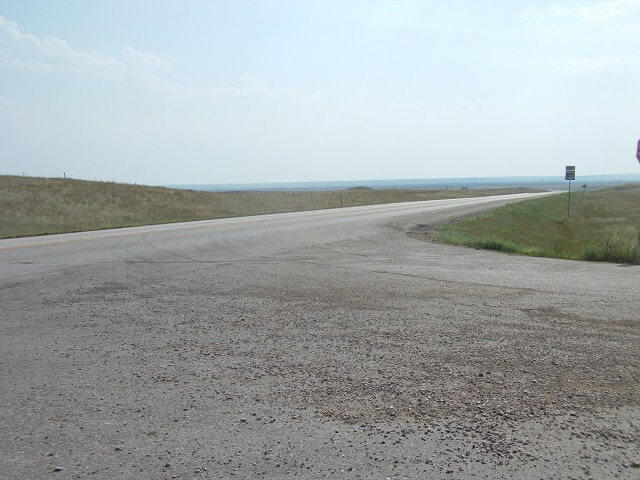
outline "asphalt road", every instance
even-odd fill
[[[233,250],[248,249],[255,254],[263,253],[264,242],[275,249],[285,246],[298,246],[320,237],[326,242],[361,234],[363,228],[379,225],[382,221],[401,215],[457,209],[463,212],[465,208],[483,205],[499,205],[507,202],[534,197],[541,194],[518,194],[494,197],[464,198],[422,202],[411,202],[269,215],[157,225],[67,234],[0,240],[0,275],[4,277],[27,272],[38,272],[66,265],[77,265],[119,261],[134,261],[141,256],[153,256],[162,252],[179,255],[182,250],[205,249],[212,260],[222,258],[234,260],[219,251],[229,248]]]
[[[599,264],[513,256],[433,244],[427,234],[436,225],[522,196],[437,201],[252,217],[0,241],[0,478],[548,478],[640,478],[640,453],[640,273],[637,266]]]

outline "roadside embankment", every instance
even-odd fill
[[[508,205],[494,211],[470,218],[458,223],[443,226],[432,236],[439,242],[537,256],[579,260],[602,261],[635,264],[640,264],[640,185],[632,184],[590,192],[578,191],[572,193],[570,211],[568,194],[556,195]]]

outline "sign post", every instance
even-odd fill
[[[566,166],[565,175],[565,180],[569,180],[569,184],[568,209],[568,217],[570,217],[570,203],[571,185],[571,181],[576,179],[575,178],[575,166]]]

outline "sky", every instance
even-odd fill
[[[640,0],[570,1],[520,0],[342,1],[120,1],[0,0],[0,174],[80,178],[154,185],[549,175],[564,175],[565,165],[575,165],[577,175],[637,173],[636,144],[640,134]]]

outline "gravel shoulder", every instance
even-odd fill
[[[153,255],[140,254],[123,238],[113,245],[113,259],[96,266],[76,266],[0,280],[3,309],[0,325],[0,477],[32,479],[71,478],[427,478],[440,479],[495,478],[640,478],[640,268],[513,256],[435,244],[427,239],[434,224],[450,220],[450,212],[427,216],[409,216],[335,240],[330,234],[305,243],[284,236],[254,240],[263,248],[234,247],[232,243],[176,252],[158,251]]]

